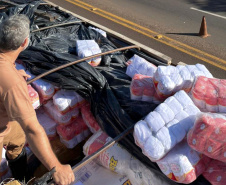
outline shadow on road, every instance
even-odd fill
[[[226,12],[226,0],[186,0],[191,4],[196,5],[199,9],[207,11],[216,12]]]
[[[174,35],[178,35],[191,36],[198,36],[198,33],[167,33],[165,34]]]

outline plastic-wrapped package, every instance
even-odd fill
[[[90,110],[90,105],[91,104],[87,103],[85,105],[81,107],[81,114],[83,119],[85,123],[88,127],[92,133],[95,133],[100,130],[100,127],[97,122],[95,118]]]
[[[202,76],[213,77],[203,64],[197,64],[195,65],[190,65],[182,66],[178,65],[177,67],[171,66],[159,66],[156,71],[153,78],[156,89],[156,91],[159,96],[159,97],[166,98],[172,95],[178,91],[180,90],[184,90],[187,92],[189,92],[197,76]]]
[[[64,90],[62,89],[55,93],[55,95],[53,97],[53,102],[55,106],[58,110],[60,112],[63,114],[74,108],[78,107],[79,105],[77,97],[77,93],[74,91]]]
[[[79,57],[82,58],[88,57],[93,55],[101,53],[101,50],[99,46],[95,41],[96,40],[77,40],[76,43],[76,50]],[[98,66],[99,65],[101,61],[101,57],[95,57],[97,58],[93,58],[87,61],[90,65],[94,66]]]
[[[33,108],[36,109],[40,106],[39,96],[37,92],[33,89],[31,85],[28,85],[28,89],[29,97],[30,97]]]
[[[91,133],[89,127],[88,127],[83,119],[83,118],[80,114],[76,119],[75,121],[78,123],[79,123],[80,127],[82,128],[84,139],[88,137]]]
[[[226,162],[226,142],[225,138],[226,132],[226,116],[225,114],[209,113],[201,113],[197,115],[197,118],[194,127],[189,131],[187,141],[188,139],[188,144],[195,150],[202,153],[207,156],[211,158]]]
[[[79,114],[79,110],[76,108],[73,109],[69,111],[64,114],[63,114],[56,109],[55,105],[54,105],[52,100],[50,100],[45,104],[44,105],[45,110],[51,118],[55,120],[58,124],[65,125],[70,124]]]
[[[152,161],[158,161],[163,157],[177,144],[183,140],[190,129],[192,128],[195,121],[195,117],[200,111],[194,104],[187,94],[182,90],[175,94],[171,97],[167,98],[164,102],[157,106],[155,110],[147,115],[144,121],[140,121],[135,125],[134,130],[134,137],[137,145],[141,148],[143,153]]]
[[[101,34],[105,37],[107,37],[107,36],[106,32],[98,28],[92,27],[90,26],[87,28],[95,30]]]
[[[127,63],[128,63],[128,68],[127,66],[126,74],[132,78],[136,74],[140,74],[148,76],[153,77],[155,72],[157,68],[157,67],[143,58],[138,56],[138,55],[135,54],[132,58],[129,59]]]
[[[68,125],[58,125],[57,128],[57,133],[59,134],[61,142],[68,148],[73,148],[79,143],[85,139],[84,137],[83,128],[81,124],[79,122],[75,121]]]
[[[175,146],[165,157],[158,161],[157,162],[158,165],[163,173],[169,178],[177,182],[181,183],[188,184],[194,181],[200,175],[204,172],[207,167],[208,164],[208,160],[210,163],[210,159],[203,157],[197,152],[189,147],[189,146],[185,140]]]
[[[213,185],[225,185],[226,183],[226,163],[224,163],[220,161],[216,160],[212,160],[209,164],[208,167],[203,174],[204,177]]]
[[[198,107],[204,112],[219,112],[226,113],[226,80],[213,78],[208,78],[201,76],[199,76],[196,80],[193,86],[190,94],[191,94],[192,99],[197,107]]]
[[[153,102],[155,101],[154,96],[154,95],[156,92],[154,86],[152,77],[144,75],[136,74],[135,74],[131,82],[130,89],[131,99],[134,100],[138,100],[142,101]],[[161,101],[158,97],[156,98],[160,100],[158,101]]]
[[[161,183],[161,181],[162,180],[155,178],[154,173],[153,173],[149,170],[139,161],[128,152],[121,146],[117,143],[105,151],[100,154],[97,159],[100,164],[108,169],[112,170],[121,175],[126,175],[130,180],[133,185],[154,185],[158,183],[162,184]],[[111,141],[112,139],[103,132],[101,131],[100,131],[95,134],[89,138],[89,139],[86,143],[83,148],[84,153],[86,156],[90,155],[105,145],[106,143]]]
[[[37,110],[36,111],[37,118],[39,122],[43,127],[46,133],[49,138],[52,138],[56,136],[56,125],[57,125],[55,121],[48,116],[45,112],[43,108],[40,108]]]

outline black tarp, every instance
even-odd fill
[[[151,103],[134,101],[130,100],[130,93],[129,88],[131,80],[125,73],[126,67],[125,63],[133,52],[144,55],[141,51],[131,51],[127,53],[119,52],[107,55],[102,57],[101,65],[95,68],[84,62],[65,68],[42,78],[48,81],[63,89],[75,90],[82,96],[91,103],[91,110],[103,130],[110,136],[114,138],[130,126],[134,124],[145,116],[154,109],[157,105]],[[30,37],[31,41],[29,48],[20,54],[19,58],[25,62],[27,67],[34,75],[38,75],[51,69],[66,63],[77,60],[75,40],[83,40],[94,39],[99,45],[102,52],[115,49],[116,47],[110,40],[104,37],[99,33],[93,30],[88,29],[86,25],[82,23],[77,23],[71,25],[60,27],[52,28],[42,31],[31,33]],[[0,22],[5,18],[12,15],[20,13],[27,14],[31,21],[31,30],[64,22],[70,22],[80,20],[67,13],[63,12],[56,8],[43,5],[38,6],[39,2],[35,1],[27,5],[21,5],[10,8],[5,12],[0,14]],[[156,174],[156,178],[161,179],[163,184],[178,184],[170,180],[161,172],[156,164],[150,161],[147,157],[143,155],[140,148],[135,145],[134,139],[131,133],[120,142],[127,150],[141,161],[152,171]],[[55,21],[51,22],[44,18],[35,16],[34,12],[37,8],[50,14],[59,15]],[[198,185],[208,185],[209,183],[201,176],[191,184]]]

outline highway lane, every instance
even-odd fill
[[[203,13],[196,10],[189,9],[192,7],[201,8],[197,6],[188,4],[186,0],[181,1],[171,0],[166,2],[162,0],[154,1],[156,0],[151,1],[151,2],[143,0],[138,1],[128,0],[116,0],[112,1],[108,0],[95,1],[87,0],[83,1],[75,0],[59,1],[61,0],[50,0],[54,3],[87,18],[125,35],[144,44],[172,57],[174,63],[181,61],[192,64],[197,63],[204,63],[211,71],[215,77],[226,78],[225,70],[221,70],[226,67],[224,62],[226,58],[225,56],[226,50],[225,44],[224,29],[226,20],[222,18],[214,16],[210,18],[206,15],[208,27],[208,31],[212,36],[205,39],[195,36],[199,30]],[[221,65],[215,65],[218,61],[213,60],[213,58],[209,58],[205,60],[198,60],[201,58],[187,53],[195,53],[196,50],[185,52],[191,49],[190,46],[197,48],[201,51],[199,55],[210,54],[219,57]],[[136,26],[132,25],[133,29],[124,25],[125,23],[119,25],[119,21],[123,22],[124,19],[139,25],[143,30],[139,32],[133,28]],[[159,40],[153,39],[156,32],[167,36],[167,43],[163,40]],[[117,21],[110,21],[106,19],[111,13],[118,16],[123,19],[117,19]],[[220,24],[223,26],[213,26],[214,32],[209,28],[211,24],[208,22],[213,22],[213,24]],[[186,43],[189,47],[181,49],[183,47],[183,43]],[[190,17],[193,16],[199,16],[199,20]],[[219,15],[224,16],[224,13],[217,12]],[[177,43],[175,40],[181,41],[182,45]],[[172,48],[172,44],[178,46]],[[186,14],[191,14],[189,18]],[[150,30],[155,32],[151,34]],[[179,47],[181,51],[177,51]],[[91,7],[94,7],[93,12]],[[148,30],[143,29],[143,28],[147,28]],[[202,51],[206,52],[203,54]],[[89,4],[84,4],[86,2]],[[205,9],[204,9],[206,11],[210,11]],[[216,32],[217,34],[212,34]]]

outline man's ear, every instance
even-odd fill
[[[29,43],[29,37],[27,37],[21,45],[21,46],[23,49],[24,50],[28,47]]]

